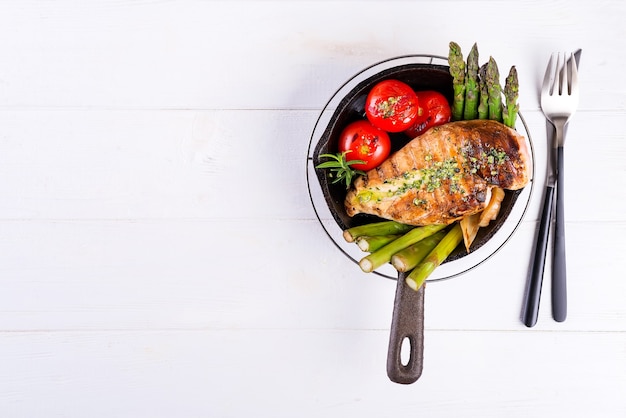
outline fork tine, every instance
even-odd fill
[[[541,91],[543,92],[547,92],[548,94],[552,94],[552,90],[553,86],[552,79],[553,81],[555,71],[554,70],[554,52],[550,58],[545,74]]]
[[[571,71],[570,84],[570,95],[577,95],[578,93],[578,82],[577,65],[575,57],[573,53],[572,52],[572,56],[570,60]]]
[[[569,86],[567,82],[568,76],[567,52],[563,52],[563,63],[558,67],[562,69],[559,71],[561,75],[561,83],[559,87],[559,94],[566,97],[569,93]]]

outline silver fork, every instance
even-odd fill
[[[571,117],[577,109],[579,97],[577,66],[576,60],[573,53],[568,59],[567,54],[553,53],[550,59],[544,79],[541,92],[541,105],[544,115],[555,127],[554,143],[551,152],[547,182],[537,242],[530,280],[530,284],[524,316],[524,323],[530,327],[534,326],[537,320],[550,223],[552,213],[554,189],[557,188],[553,257],[552,282],[552,313],[555,320],[560,322],[564,321],[567,314],[566,269],[564,222],[564,193],[563,151],[566,127]]]

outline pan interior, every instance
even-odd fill
[[[344,208],[344,200],[347,192],[344,185],[330,183],[326,170],[314,168],[321,162],[320,155],[328,153],[336,153],[339,134],[346,125],[353,121],[365,118],[364,107],[366,96],[374,84],[386,79],[398,79],[408,84],[416,90],[437,90],[452,102],[452,81],[445,58],[433,56],[414,56],[388,60],[371,67],[358,74],[340,88],[324,109],[314,130],[309,147],[307,170],[310,196],[318,218],[333,241],[350,258],[356,262],[366,255],[358,250],[354,251],[355,244],[346,247],[341,232],[349,227],[382,220],[376,216],[361,214],[349,218]],[[491,256],[507,241],[521,221],[528,205],[532,188],[532,182],[526,188],[516,191],[506,191],[498,218],[487,227],[481,228],[468,254],[463,245],[459,246],[436,271],[429,280],[436,280],[455,276],[474,267]],[[395,134],[390,134],[395,151],[408,142],[409,138],[401,133]],[[532,160],[534,165],[534,155],[525,123],[520,115],[522,130],[517,127],[529,142]],[[397,273],[392,268],[379,274],[396,279]],[[493,239],[500,234],[499,240]]]

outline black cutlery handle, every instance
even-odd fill
[[[553,186],[547,186],[545,193],[538,235],[534,255],[528,292],[523,319],[524,324],[528,327],[533,327],[537,322],[545,262],[549,234],[554,188]]]
[[[553,254],[552,285],[552,313],[555,321],[562,322],[566,319],[567,313],[566,265],[565,246],[564,209],[563,147],[558,147],[557,151],[558,155],[558,171],[556,197],[555,229]]]

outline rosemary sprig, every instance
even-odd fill
[[[345,151],[345,152],[334,154],[321,154],[319,158],[329,158],[330,160],[317,165],[316,168],[327,169],[329,170],[329,177],[334,179],[332,182],[333,184],[344,181],[347,190],[352,183],[354,176],[366,174],[361,170],[355,169],[350,165],[357,164],[365,164],[365,162],[361,160],[346,160],[346,154],[351,151]]]

